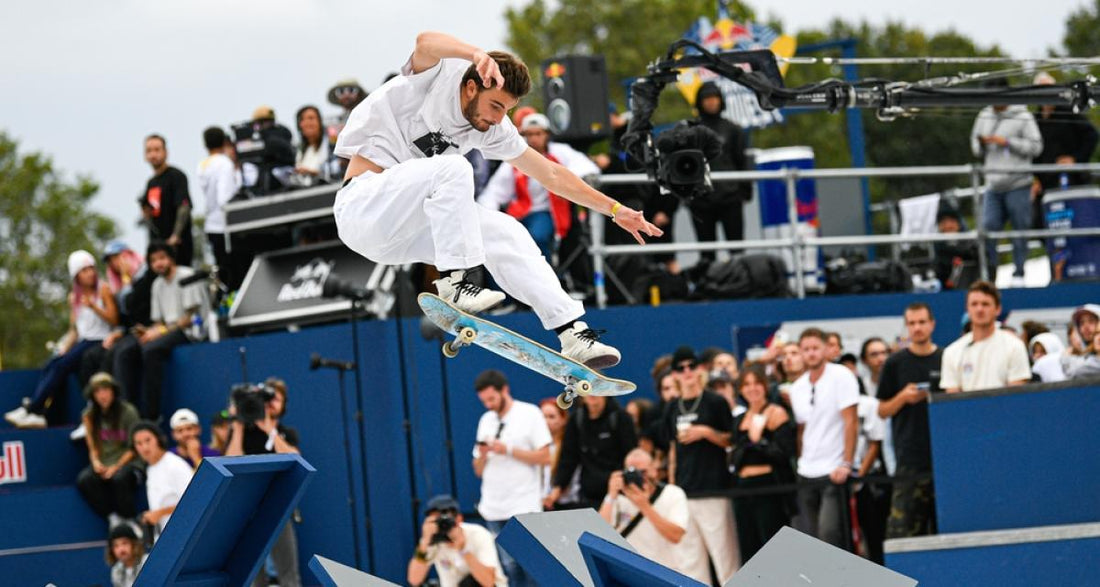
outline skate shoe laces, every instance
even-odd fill
[[[595,330],[591,328],[587,328],[578,332],[574,333],[574,336],[582,342],[587,342],[587,348],[591,348],[599,339],[602,335],[606,333],[606,330]]]
[[[479,269],[472,269],[464,272],[461,280],[457,281],[452,284],[455,290],[452,302],[457,304],[461,295],[467,295],[471,297],[476,297],[487,288],[478,285],[469,279],[473,275],[481,274]]]

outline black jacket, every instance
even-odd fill
[[[612,472],[622,469],[623,461],[630,450],[638,446],[632,418],[612,398],[608,398],[606,408],[597,419],[590,419],[583,404],[572,413],[566,427],[554,483],[556,487],[567,488],[572,478],[576,467],[580,466],[581,499],[590,505],[599,503],[606,494],[609,477]]]
[[[1040,112],[1035,117],[1043,142],[1043,152],[1032,161],[1036,164],[1053,164],[1059,156],[1071,155],[1077,163],[1088,163],[1098,143],[1098,132],[1089,120],[1081,114],[1075,113],[1068,107],[1056,106],[1049,118],[1043,118]],[[1058,189],[1061,173],[1042,173],[1037,175],[1044,190]],[[1088,174],[1074,173],[1070,175],[1070,184],[1077,185],[1088,183]]]
[[[723,142],[722,154],[710,162],[710,171],[741,171],[748,170],[748,164],[745,154],[745,137],[743,131],[735,124],[723,117],[703,115],[698,118],[699,123],[717,133]],[[751,185],[746,182],[731,183],[727,182],[716,183],[714,185],[715,190],[712,194],[699,198],[693,204],[724,204],[748,201],[751,197],[752,192]]]

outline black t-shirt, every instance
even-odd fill
[[[268,440],[268,435],[256,426],[248,424],[245,428],[244,437],[242,442],[244,455],[251,455],[273,454],[276,452],[273,447],[270,451],[266,447]],[[297,431],[293,428],[278,423],[277,428],[278,434],[289,444],[295,447],[299,447],[299,439]],[[231,430],[230,439],[232,434]]]
[[[893,439],[898,467],[912,468],[921,471],[931,471],[931,453],[929,427],[928,402],[904,405],[892,419]],[[889,401],[909,383],[928,383],[932,393],[943,392],[940,388],[940,376],[942,348],[938,348],[928,356],[919,356],[905,349],[890,356],[883,367],[877,392],[879,401]]]
[[[678,426],[703,425],[708,426],[721,433],[733,432],[733,420],[730,407],[724,398],[712,392],[705,391],[696,399],[672,401],[668,411],[667,428],[670,440],[675,443],[676,458],[675,469],[675,484],[683,489],[689,496],[698,492],[725,490],[731,487],[731,478],[727,462],[726,450],[706,440],[702,440],[689,444],[681,444],[677,439]]]
[[[191,205],[188,189],[188,184],[186,175],[178,169],[170,166],[162,173],[153,177],[148,181],[143,203],[151,208],[152,237],[162,240],[167,240],[173,233],[177,219],[179,207],[184,204]],[[186,243],[191,243],[191,231],[189,225],[180,237]]]

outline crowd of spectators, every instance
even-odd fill
[[[942,349],[932,341],[938,324],[931,308],[920,301],[909,304],[900,317],[906,334],[895,339],[871,335],[860,343],[858,355],[844,352],[841,334],[808,327],[792,339],[774,336],[766,352],[740,365],[731,353],[713,347],[699,352],[685,345],[655,360],[652,374],[657,403],[635,398],[623,406],[614,398],[586,396],[568,413],[547,397],[537,406],[513,399],[507,378],[497,370],[484,371],[473,385],[486,410],[477,427],[472,467],[481,480],[480,501],[474,508],[489,530],[467,523],[455,498],[441,495],[429,509],[420,543],[409,564],[408,582],[421,585],[434,564],[443,585],[530,584],[530,580],[502,549],[461,547],[472,526],[479,540],[492,540],[509,517],[535,511],[593,508],[641,554],[707,584],[723,584],[781,528],[786,524],[882,564],[884,540],[937,533],[928,404],[934,393],[962,393],[1063,379],[1071,372],[1095,373],[1099,340],[1100,305],[1084,305],[1072,314],[1069,344],[1037,322],[1025,322],[1019,335],[997,320],[1003,313],[998,289],[981,280],[968,288],[964,326],[956,341]],[[463,529],[440,534],[436,521],[443,517]]]

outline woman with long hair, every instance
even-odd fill
[[[763,368],[757,364],[743,368],[738,387],[748,409],[734,420],[732,463],[738,477],[737,488],[750,489],[770,487],[793,482],[795,478],[792,463],[796,453],[796,429],[786,410],[781,406],[768,400],[767,388],[768,380]],[[742,560],[748,560],[780,529],[789,522],[794,512],[795,502],[793,493],[789,495],[771,494],[734,498],[734,505],[738,537]]]
[[[562,410],[557,406],[555,398],[546,398],[538,402],[551,434],[552,440],[550,445],[551,459],[551,465],[543,468],[543,507],[547,510],[554,509],[555,502],[550,499],[549,495],[553,488],[552,480],[556,474],[566,427],[570,416],[569,412]],[[577,486],[579,482],[576,475],[569,491],[564,493],[558,501],[560,503],[571,503],[577,500]]]
[[[331,156],[331,150],[328,143],[320,111],[316,106],[306,105],[299,109],[296,116],[298,130],[300,141],[296,158],[295,171],[307,186],[319,183],[327,183],[330,179],[328,172],[328,162]]]
[[[58,345],[57,354],[43,368],[33,395],[25,400],[23,405],[5,414],[5,420],[19,428],[46,428],[45,412],[55,393],[64,388],[69,375],[79,371],[84,353],[102,342],[118,322],[118,309],[109,286],[101,281],[97,272],[95,259],[88,251],[78,250],[69,255],[68,270],[72,285],[68,298],[70,309],[69,329]]]
[[[120,398],[118,383],[107,373],[100,372],[93,376],[85,389],[85,395],[90,401],[90,405],[83,412],[82,419],[87,432],[85,439],[90,463],[77,477],[77,487],[96,513],[109,520],[112,527],[126,519],[134,518],[137,514],[136,501],[137,480],[131,462],[136,457],[130,445],[129,435],[131,427],[140,420],[139,413],[133,405]]]

